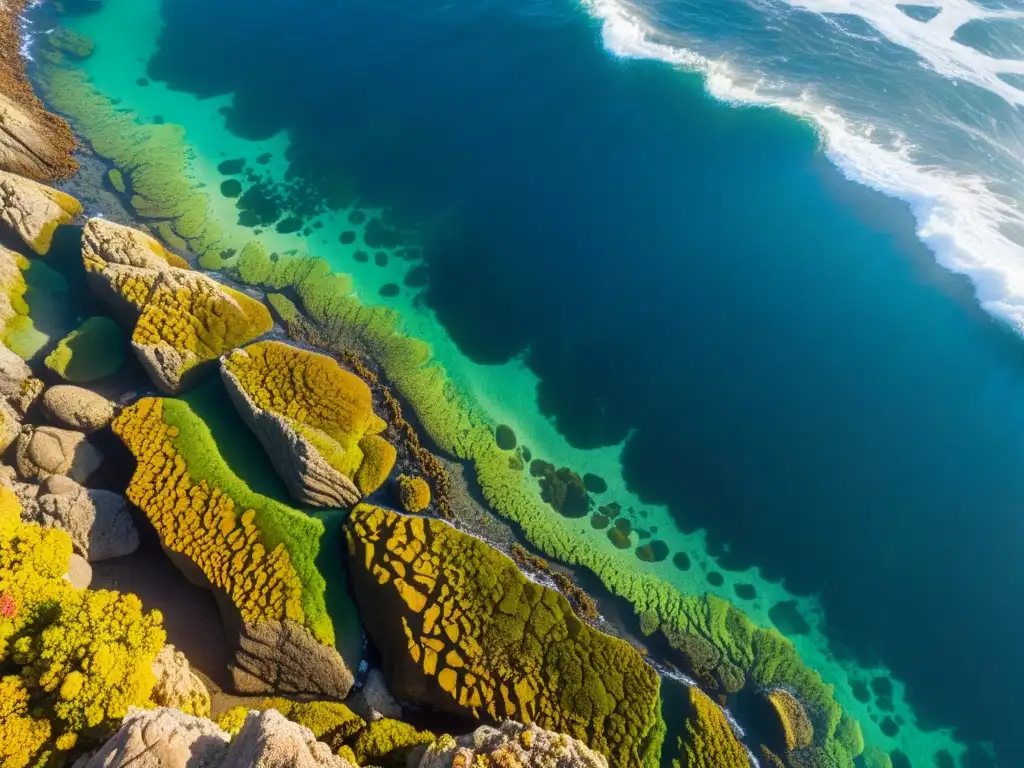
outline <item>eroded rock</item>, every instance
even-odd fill
[[[32,376],[31,369],[20,357],[0,342],[0,397],[8,399],[19,396],[22,392],[27,382]]]
[[[114,404],[105,398],[84,388],[68,385],[57,385],[45,391],[41,403],[44,415],[59,426],[90,433],[106,427],[113,419],[115,412]]]
[[[139,535],[130,513],[127,501],[120,495],[106,490],[85,488],[66,477],[54,476],[45,480],[38,498],[38,522],[43,526],[60,528],[71,535],[74,551],[90,562],[94,562],[126,556],[139,548]]]
[[[18,438],[16,450],[16,464],[20,477],[27,481],[41,481],[53,475],[65,475],[80,483],[84,483],[88,478],[102,463],[103,455],[82,433],[46,426],[37,427],[25,426]]]

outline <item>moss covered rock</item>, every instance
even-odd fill
[[[118,316],[132,327],[131,342],[136,355],[156,385],[165,393],[176,394],[194,383],[204,367],[235,347],[269,331],[273,325],[269,310],[260,302],[189,268],[187,262],[162,247],[155,239],[141,232],[100,219],[90,219],[83,232],[83,256],[90,287],[95,295],[106,302]]]
[[[56,347],[45,359],[45,366],[68,382],[79,384],[85,384],[105,378],[117,372],[124,363],[124,343],[122,333],[116,322],[106,317],[99,316],[86,319],[80,327],[61,340]]]
[[[320,507],[349,507],[382,484],[395,464],[396,450],[375,433],[380,423],[374,413],[370,388],[361,378],[345,370],[331,357],[273,341],[254,344],[225,356],[221,365],[221,376],[237,410],[256,435],[292,495],[299,503]]]
[[[659,677],[631,645],[592,629],[577,618],[562,595],[525,579],[512,561],[477,538],[459,532],[442,521],[412,517],[361,504],[351,514],[346,530],[351,554],[355,590],[368,630],[382,652],[391,688],[398,698],[425,703],[439,710],[492,722],[512,718],[576,737],[617,765],[656,766],[660,752]]]
[[[122,412],[112,425],[116,433],[135,456],[137,464],[126,496],[145,513],[175,564],[194,581],[215,591],[228,638],[236,646],[231,675],[238,690],[260,694],[275,691],[345,698],[354,679],[334,647],[334,629],[326,609],[324,580],[314,563],[325,528],[320,521],[251,490],[228,466],[203,419],[183,400],[145,398]]]
[[[0,171],[0,226],[14,233],[34,252],[41,255],[48,253],[57,227],[69,223],[82,212],[82,206],[76,199],[67,194],[14,174]]]
[[[401,504],[405,511],[411,513],[419,513],[428,507],[431,499],[430,488],[424,479],[417,477],[412,477],[402,474],[397,479]]]
[[[749,768],[750,763],[747,751],[739,741],[720,707],[698,689],[694,687],[688,690],[689,706],[684,725],[684,735],[680,737],[678,758],[672,761],[673,768]]]

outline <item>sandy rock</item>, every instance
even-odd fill
[[[45,391],[41,403],[44,415],[59,426],[65,427],[89,433],[106,427],[113,419],[115,412],[114,404],[101,396],[81,387],[66,385],[57,385]]]
[[[456,766],[497,765],[506,768],[608,768],[608,762],[604,756],[594,752],[580,742],[570,737],[542,729],[534,724],[525,725],[512,721],[507,721],[498,728],[485,726],[457,739],[446,735],[428,747],[419,748],[411,754],[408,763],[409,768],[452,768]]]
[[[192,672],[188,661],[185,656],[172,645],[168,644],[159,652],[153,663],[153,671],[157,679],[157,683],[152,692],[153,701],[160,706],[172,707],[198,717],[209,717],[211,704],[209,692],[203,682]]]
[[[367,721],[372,721],[386,718],[401,719],[402,713],[402,706],[394,697],[389,690],[383,673],[377,669],[371,669],[362,687],[346,703],[351,710]]]
[[[250,712],[241,730],[232,741],[227,754],[219,768],[356,768],[346,760],[333,754],[327,745],[317,741],[311,731],[288,720],[275,710],[271,709],[261,712]]]
[[[64,578],[68,580],[75,589],[85,589],[89,587],[91,583],[93,574],[90,564],[83,558],[76,554],[72,554],[69,563],[68,571]]]
[[[65,475],[82,484],[102,463],[103,455],[82,433],[45,426],[37,427],[25,426],[17,441],[16,464],[21,479],[29,481],[41,481],[52,475]]]
[[[82,768],[193,768],[215,768],[221,764],[228,750],[229,736],[209,720],[193,717],[175,709],[163,708],[148,710],[132,708],[115,735],[92,757],[85,762]]]
[[[9,399],[20,395],[27,381],[32,375],[31,369],[20,357],[0,342],[0,397]]]
[[[82,210],[81,204],[74,198],[67,194],[14,174],[0,171],[0,225],[17,234],[36,254],[45,254],[49,251],[55,230],[61,225],[70,223]]]
[[[43,493],[37,498],[39,510],[37,522],[44,526],[59,528],[70,534],[75,552],[90,562],[97,562],[130,554],[139,548],[139,535],[130,513],[127,501],[120,495],[109,491],[85,488],[66,477],[54,476],[45,480],[41,489]]]

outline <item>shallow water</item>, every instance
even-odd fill
[[[603,477],[610,487],[596,502],[619,501],[635,529],[629,547],[662,540],[671,553],[663,563],[644,564],[584,519],[560,523],[616,555],[623,568],[649,568],[684,591],[710,590],[787,633],[864,725],[868,740],[926,767],[939,748],[958,754],[971,743],[973,766],[993,741],[1002,765],[1020,764],[1024,745],[1015,730],[1016,693],[1024,682],[1024,661],[1017,653],[1024,630],[1011,608],[1024,580],[1017,568],[1024,451],[1024,347],[1010,329],[982,311],[968,282],[939,268],[907,206],[848,182],[835,165],[861,134],[823,133],[779,110],[729,105],[708,98],[705,77],[650,59],[652,44],[685,43],[788,65],[775,71],[799,84],[825,45],[795,23],[832,28],[827,16],[788,15],[765,27],[760,6],[657,4],[635,9],[579,8],[567,0],[525,3],[294,3],[289,7],[230,0],[108,0],[105,11],[69,21],[98,44],[84,68],[96,86],[146,122],[179,122],[196,153],[190,173],[205,180],[223,218],[237,221],[236,198],[219,194],[229,177],[280,200],[259,205],[261,237],[280,252],[309,250],[351,275],[362,300],[398,308],[408,331],[428,340],[457,383],[537,457]],[[915,61],[850,16],[844,35],[866,33],[870,50],[896,65]],[[876,72],[845,92],[817,90],[848,110],[888,83]],[[1012,308],[1014,278],[987,265],[996,292],[981,297]],[[352,206],[388,211],[385,232],[348,221]],[[983,168],[962,151],[941,173],[1006,167],[997,151]],[[218,164],[245,157],[243,173],[223,174]],[[964,98],[985,105],[1001,95],[981,89]],[[280,233],[273,224],[294,216],[300,231]],[[864,70],[852,66],[831,79],[840,84]],[[672,564],[680,552],[692,563],[685,572]],[[703,66],[715,85],[724,70]]]

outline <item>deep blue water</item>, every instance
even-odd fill
[[[325,200],[386,206],[425,237],[429,303],[467,356],[494,364],[522,354],[540,378],[539,401],[571,443],[586,448],[628,440],[623,469],[631,487],[649,501],[669,504],[683,529],[705,528],[726,566],[758,565],[799,592],[820,592],[833,634],[852,657],[886,662],[909,687],[911,701],[929,723],[958,726],[965,738],[995,741],[1002,765],[1024,764],[1016,701],[1024,680],[1024,624],[1014,608],[1024,586],[1019,554],[1024,535],[1024,346],[1012,330],[981,311],[966,280],[943,271],[914,233],[915,221],[905,205],[848,182],[826,158],[814,127],[775,110],[725,105],[706,96],[703,79],[653,60],[615,58],[603,45],[601,25],[569,0],[476,0],[453,4],[422,0],[274,3],[234,0],[167,0],[161,49],[149,65],[150,77],[199,95],[235,94],[228,127],[252,139],[290,130],[292,173],[313,182]],[[713,19],[727,25],[731,5],[722,3]],[[660,3],[655,16],[671,19],[672,5]],[[693,30],[680,15],[677,32]]]

